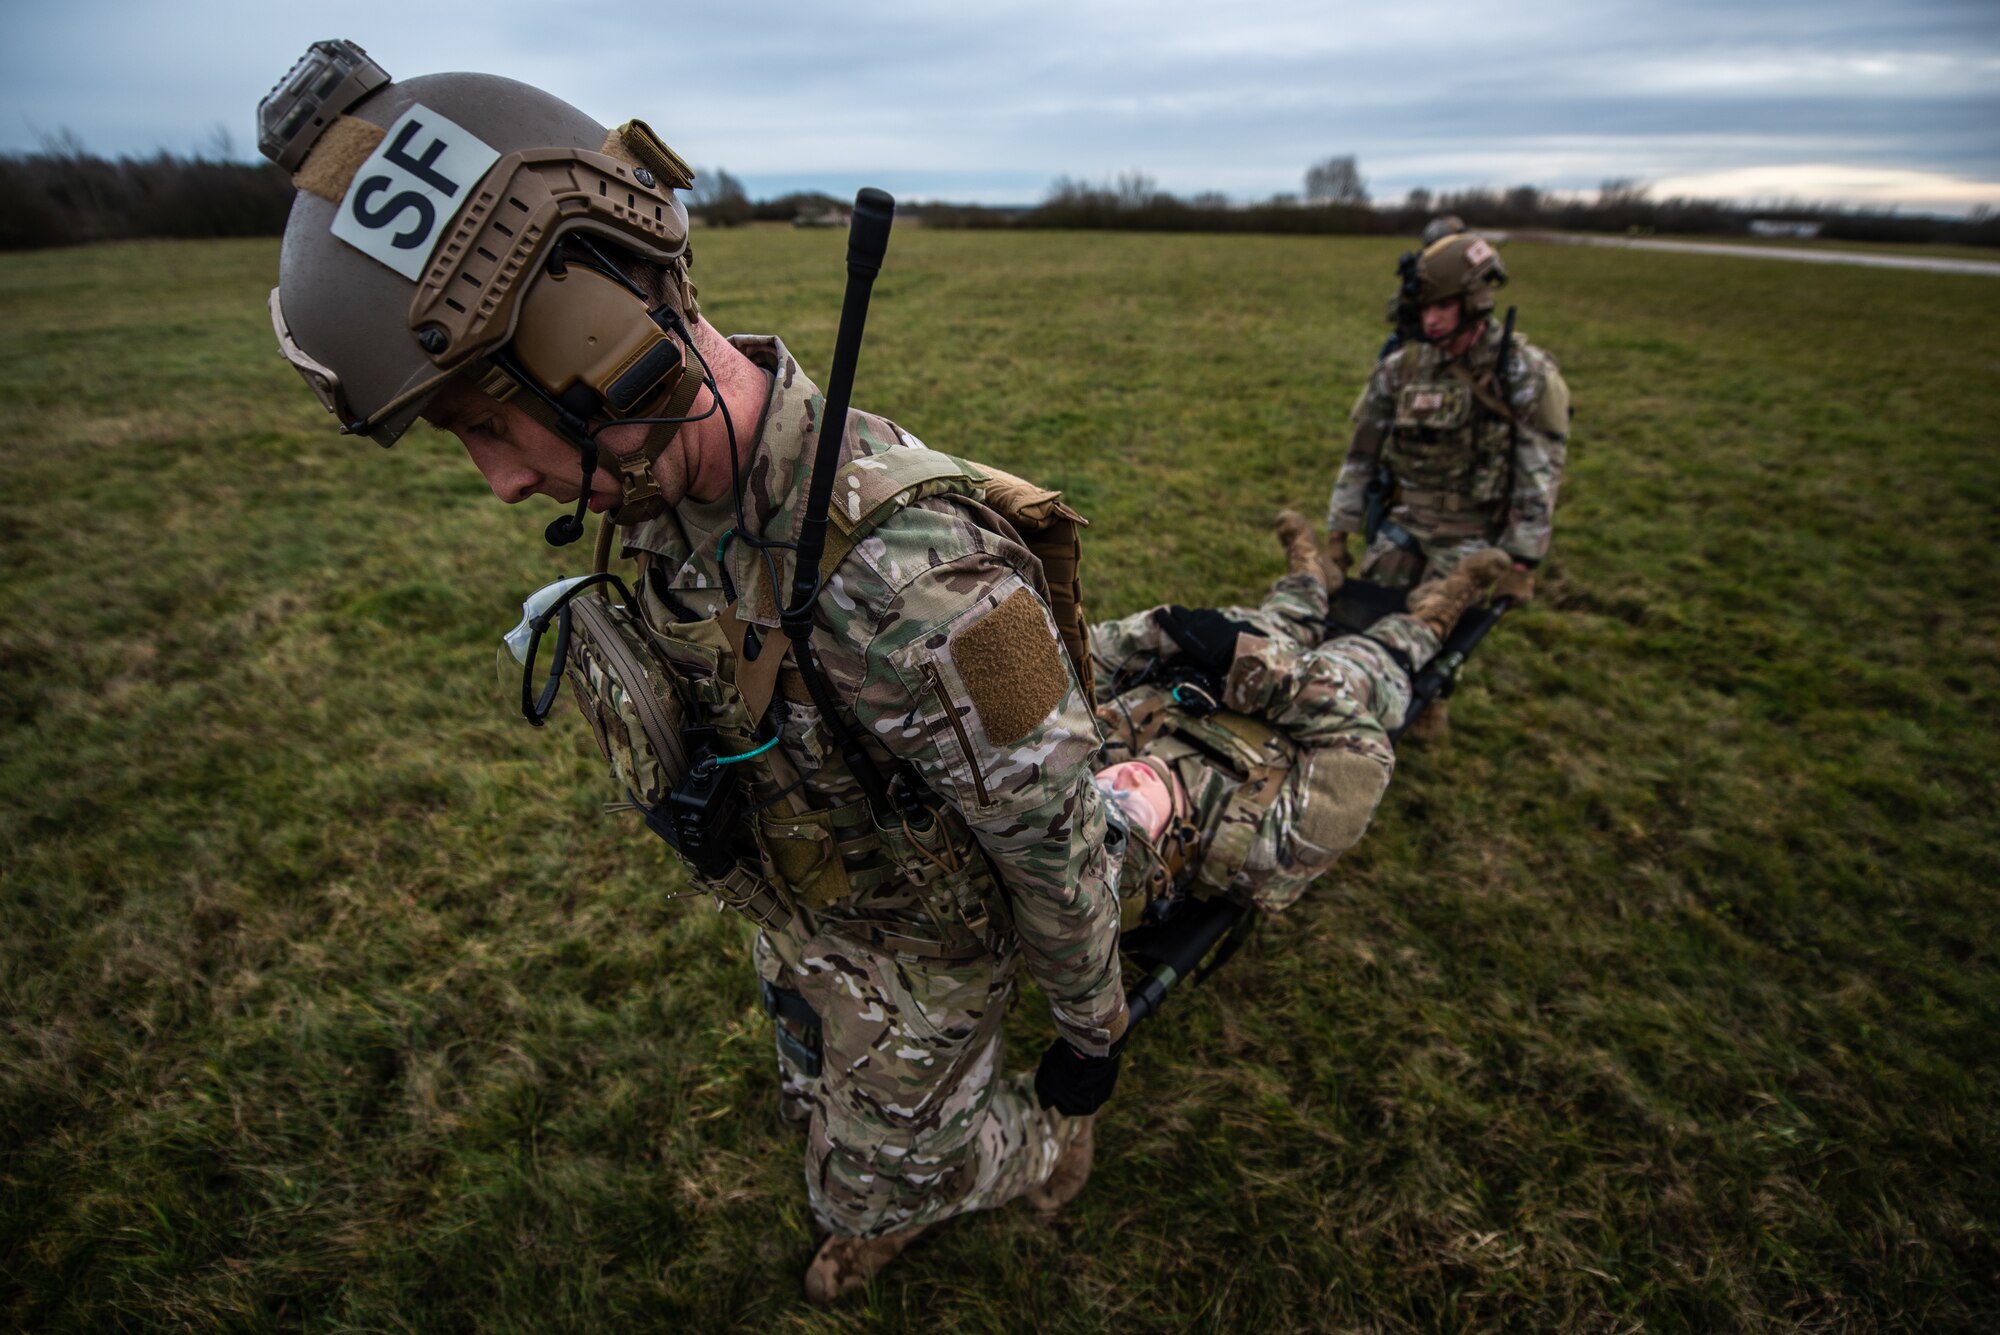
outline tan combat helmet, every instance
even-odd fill
[[[1435,216],[1429,221],[1420,234],[1420,247],[1426,248],[1443,238],[1465,232],[1467,226],[1459,216],[1451,214]]]
[[[1467,315],[1483,315],[1494,310],[1497,290],[1509,280],[1495,248],[1485,238],[1473,233],[1458,233],[1430,244],[1419,256],[1417,269],[1419,305],[1428,306],[1460,297]]]
[[[689,280],[687,214],[674,192],[692,184],[692,173],[641,121],[612,132],[573,106],[530,86],[495,76],[452,72],[395,82],[351,41],[322,41],[315,44],[259,106],[260,149],[292,174],[298,190],[283,239],[280,281],[269,302],[280,349],[346,431],[393,445],[442,382],[461,369],[491,380],[491,356],[513,340],[524,306],[566,306],[558,320],[571,319],[578,299],[557,294],[544,269],[558,240],[580,232],[663,266],[685,319],[697,314]],[[630,364],[595,369],[609,386]]]

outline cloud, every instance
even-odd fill
[[[2000,210],[2000,179],[1975,180],[1940,173],[1863,167],[1821,162],[1746,167],[1663,178],[1653,184],[1655,197],[1732,198],[1753,201],[1840,199],[1868,205],[1957,213],[1981,205]]]
[[[2000,180],[2000,5],[1924,0],[1890,9],[1860,0],[1682,0],[1565,0],[1495,11],[1432,0],[1366,8],[1314,0],[1270,0],[1227,7],[1187,0],[995,0],[956,8],[908,0],[853,0],[838,7],[776,0],[752,8],[678,7],[655,16],[609,0],[489,0],[472,24],[461,11],[352,0],[331,17],[238,0],[206,0],[197,26],[183,4],[71,0],[61,6],[12,6],[0,52],[0,148],[33,149],[37,135],[67,126],[97,151],[135,153],[206,146],[220,125],[247,151],[255,102],[314,38],[343,28],[397,75],[471,68],[537,83],[608,123],[641,115],[695,162],[725,165],[760,192],[768,180],[846,190],[864,179],[896,180],[916,194],[1026,202],[1058,175],[1096,177],[1137,166],[1178,192],[1218,188],[1245,198],[1296,189],[1306,165],[1329,154],[1355,152],[1380,194],[1486,183],[1583,189],[1606,177],[1730,181],[1826,163],[1825,188],[1870,192],[1839,198],[1881,203],[1880,182],[1901,180],[1932,202],[1960,197],[1936,182]]]

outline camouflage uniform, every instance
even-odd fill
[[[1386,463],[1397,484],[1393,504],[1364,558],[1361,577],[1397,588],[1448,575],[1471,552],[1496,545],[1531,566],[1547,555],[1569,432],[1569,391],[1552,357],[1514,335],[1507,403],[1519,425],[1516,430],[1455,375],[1436,344],[1410,342],[1377,364],[1353,411],[1354,432],[1331,497],[1327,526],[1342,533],[1363,531],[1364,492],[1380,463]],[[1499,389],[1495,375],[1503,326],[1488,316],[1485,329],[1461,360],[1472,380],[1497,400]],[[1421,548],[1415,554],[1394,540],[1398,528]]]
[[[1123,675],[1141,669],[1153,660],[1170,658],[1180,651],[1154,620],[1157,607],[1122,619],[1098,623],[1090,627],[1090,648],[1094,666],[1096,704],[1102,706],[1118,693],[1116,682]],[[1310,575],[1289,574],[1276,581],[1270,594],[1258,608],[1231,607],[1220,609],[1224,616],[1256,626],[1260,633],[1276,641],[1307,648],[1320,642],[1328,609],[1328,596],[1322,580]]]
[[[930,886],[857,874],[857,891],[759,934],[753,955],[764,983],[804,998],[818,1018],[823,1070],[812,1077],[781,1040],[780,1065],[787,1100],[808,1112],[807,1186],[816,1219],[835,1234],[876,1235],[1003,1203],[1045,1180],[1077,1125],[1038,1106],[1025,1077],[1001,1078],[1000,1025],[1021,966],[1044,989],[1061,1034],[1082,1053],[1105,1054],[1126,1022],[1116,947],[1118,914],[1101,800],[1090,777],[1099,738],[1044,606],[1040,568],[1004,521],[974,502],[935,496],[898,511],[842,559],[818,602],[813,646],[836,699],[853,701],[853,720],[882,774],[913,773],[937,800],[940,828],[962,819],[986,859],[989,905],[941,904]],[[781,634],[771,578],[759,553],[733,537],[733,500],[689,502],[624,534],[626,554],[638,556],[647,619],[671,634],[716,616],[734,599],[738,616],[766,641]],[[735,338],[734,346],[773,375],[771,395],[744,465],[744,514],[769,539],[797,537],[823,399],[776,338]],[[784,669],[772,707],[779,748],[748,763],[752,804],[764,804],[794,785],[813,809],[854,811],[862,793],[792,668]],[[850,413],[842,463],[921,444],[885,418]],[[997,682],[991,653],[1002,647],[1010,677]],[[841,845],[849,871],[868,859]],[[779,560],[779,588],[789,590],[790,567]]]
[[[1294,575],[1281,579],[1260,609],[1224,608],[1224,614],[1254,624],[1260,633],[1240,635],[1221,704],[1244,721],[1189,716],[1157,685],[1117,692],[1104,663],[1135,665],[1152,656],[1172,657],[1174,646],[1161,643],[1150,612],[1092,627],[1093,653],[1100,665],[1099,714],[1108,735],[1102,766],[1143,755],[1167,762],[1188,794],[1200,835],[1196,880],[1209,889],[1231,894],[1269,912],[1285,909],[1364,833],[1394,768],[1389,732],[1400,726],[1412,700],[1409,675],[1436,654],[1440,641],[1429,625],[1400,613],[1380,620],[1366,635],[1320,640],[1327,593],[1317,578]]]

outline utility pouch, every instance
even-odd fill
[[[583,594],[588,586],[580,584],[539,620],[524,666],[523,709],[530,721],[540,725],[552,705],[559,672],[570,683],[572,697],[622,789],[641,807],[657,811],[688,772],[690,763],[685,737],[689,714],[677,681],[651,651],[648,637],[621,582],[607,575],[598,581],[611,583],[623,597],[621,603]],[[538,700],[531,697],[536,652],[551,616],[558,626],[556,660]]]
[[[708,761],[698,775],[693,740],[714,735],[714,729],[693,727],[689,702],[699,687],[715,693],[714,660],[702,657],[699,646],[681,646],[694,656],[684,662],[662,652],[671,641],[648,631],[624,586],[615,576],[600,574],[571,590],[537,622],[524,667],[523,708],[531,722],[540,723],[553,706],[557,685],[567,679],[573,699],[623,791],[651,829],[687,860],[699,886],[721,904],[779,931],[794,917],[794,900],[762,875],[753,851],[750,866],[739,859],[735,834],[741,824],[742,794],[735,774]],[[538,698],[531,698],[537,648],[550,624],[558,628],[555,660]],[[609,583],[621,596],[620,600],[579,596],[593,583]]]
[[[876,826],[882,853],[904,882],[918,887],[933,919],[942,926],[958,925],[982,944],[991,940],[996,931],[1012,926],[983,853],[968,832],[954,837],[955,820],[941,810],[930,812],[928,825],[918,829],[906,818],[893,816],[888,826]]]
[[[755,834],[773,876],[807,907],[818,910],[849,896],[851,886],[840,851],[833,810],[811,810],[799,813],[766,810],[756,814]]]

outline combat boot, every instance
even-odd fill
[[[1425,623],[1443,640],[1448,636],[1465,611],[1483,598],[1495,581],[1512,566],[1512,557],[1498,549],[1485,549],[1467,558],[1447,577],[1418,585],[1407,597],[1408,614]]]
[[[1333,563],[1324,559],[1308,522],[1297,511],[1286,509],[1279,512],[1274,523],[1275,534],[1286,555],[1288,575],[1309,575],[1320,578],[1330,593],[1339,587],[1345,575]]]
[[[865,1286],[906,1248],[926,1231],[930,1225],[919,1225],[911,1228],[866,1238],[835,1234],[827,1237],[806,1271],[805,1290],[809,1301],[818,1306],[829,1305],[841,1297]]]
[[[1079,1194],[1090,1176],[1094,1158],[1094,1116],[1079,1119],[1080,1125],[1053,1168],[1047,1180],[1023,1194],[1030,1205],[1045,1216],[1053,1215]]]

